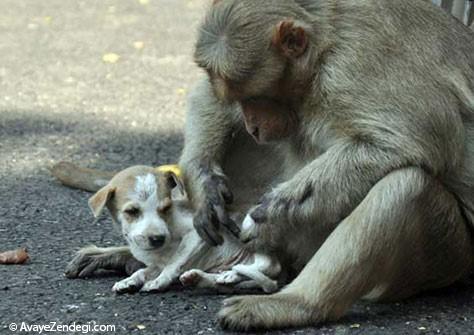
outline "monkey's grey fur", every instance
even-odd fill
[[[243,182],[250,167],[252,182],[270,175],[265,166],[281,166],[285,170],[277,177],[287,181],[276,184],[251,213],[259,223],[256,231],[245,239],[252,239],[251,245],[289,258],[297,271],[302,270],[296,279],[280,292],[269,296],[238,297],[226,300],[219,316],[222,326],[234,329],[269,328],[305,325],[340,317],[355,300],[364,297],[376,300],[401,299],[421,291],[449,285],[469,273],[473,264],[473,245],[470,231],[474,223],[474,34],[463,25],[425,0],[292,0],[222,0],[212,7],[202,27],[196,48],[196,62],[212,75],[198,84],[190,99],[183,154],[180,163],[184,169],[199,213],[195,219],[196,227],[204,237],[216,242],[218,233],[210,221],[226,223],[223,213],[225,186],[213,187],[213,180],[224,180],[228,165],[236,169],[246,167],[239,176]],[[243,158],[230,164],[226,160],[235,139],[243,136],[240,103],[249,98],[264,96],[272,98],[272,85],[276,80],[294,88],[295,95],[282,98],[297,110],[300,121],[299,131],[274,148],[285,157],[285,163],[269,162],[266,157]],[[309,39],[308,48],[301,57],[286,60],[271,44],[275,25],[289,19],[305,31]],[[226,93],[216,86],[216,77],[237,84],[243,98],[225,100]],[[230,171],[231,191],[235,171]]]

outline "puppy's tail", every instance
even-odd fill
[[[67,186],[91,192],[96,192],[108,183],[117,172],[109,172],[79,167],[69,162],[59,162],[50,168],[52,175],[58,179],[62,183]]]

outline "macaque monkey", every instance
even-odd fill
[[[249,248],[273,255],[298,274],[292,282],[275,294],[234,297],[226,300],[218,317],[223,328],[239,330],[304,326],[341,317],[356,300],[363,298],[377,301],[402,299],[423,291],[447,286],[469,274],[473,270],[474,186],[474,33],[464,25],[426,0],[214,0],[201,27],[195,49],[195,62],[208,74],[196,86],[189,98],[183,153],[179,163],[185,174],[185,183],[196,210],[193,224],[199,234],[212,246],[222,243],[221,231],[226,228],[246,242]],[[95,262],[121,268],[111,250],[95,257]],[[229,218],[228,211],[234,205],[247,215],[242,226]]]
[[[473,245],[470,231],[474,223],[474,33],[426,0],[326,0],[215,0],[201,26],[196,46],[195,61],[208,74],[191,94],[185,132],[185,144],[180,163],[186,174],[188,187],[197,211],[194,224],[199,234],[211,244],[221,244],[220,230],[227,229],[241,236],[251,248],[289,259],[298,276],[280,292],[266,296],[244,296],[226,299],[218,317],[223,327],[237,330],[302,326],[341,317],[356,299],[389,300],[402,299],[422,291],[446,286],[469,274],[473,266]],[[260,199],[251,205],[243,231],[226,214],[226,206],[232,202],[233,178],[236,170],[252,167],[254,180],[270,174],[264,168],[273,165],[282,167]],[[272,163],[266,155],[237,160],[235,150],[245,153],[245,147],[235,145],[245,136],[244,129],[258,142],[279,141],[273,148],[285,159]],[[277,124],[281,136],[264,131]]]

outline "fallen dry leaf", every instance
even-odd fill
[[[137,329],[142,330],[146,329],[146,326],[140,324],[136,326]]]
[[[113,53],[108,53],[103,55],[102,60],[107,63],[116,63],[120,58],[121,57],[117,54]]]
[[[26,248],[22,248],[14,250],[13,250],[0,253],[0,264],[22,264],[26,262],[29,258]]]

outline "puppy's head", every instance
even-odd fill
[[[186,197],[182,181],[173,171],[158,171],[150,167],[136,166],[125,170],[117,174],[109,183],[90,198],[89,205],[96,217],[107,207],[115,221],[120,223],[124,237],[132,248],[144,251],[154,251],[166,246],[172,236],[170,214],[173,209],[173,202],[179,198],[182,199]]]

